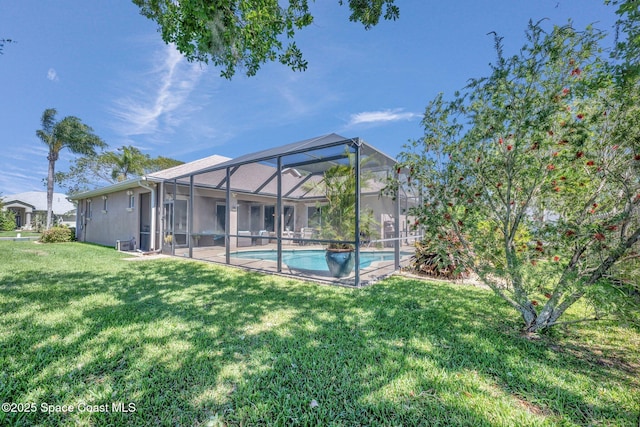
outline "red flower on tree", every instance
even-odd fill
[[[595,165],[594,161],[590,160],[586,162],[586,165],[589,166],[593,166]]]
[[[605,240],[605,235],[601,233],[596,233],[594,236],[595,239],[599,241],[601,241]]]

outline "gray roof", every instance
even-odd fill
[[[336,164],[348,164],[355,147],[360,147],[362,155],[367,159],[365,168],[373,170],[386,168],[395,165],[395,160],[357,138],[348,138],[332,133],[248,154],[232,159],[219,155],[215,155],[149,174],[144,177],[131,180],[94,190],[74,195],[72,199],[81,199],[137,186],[144,181],[158,182],[175,180],[180,183],[188,185],[190,177],[194,177],[194,184],[208,188],[225,189],[227,185],[226,178],[226,169],[230,169],[231,179],[230,189],[234,191],[276,196],[277,190],[277,167],[279,158],[283,167],[282,186],[284,198],[312,198],[321,196],[308,188],[322,179],[322,173],[330,166]],[[366,191],[374,190],[369,184]]]
[[[320,161],[342,162],[347,161],[345,153],[345,146],[362,146],[364,154],[376,153],[388,165],[394,165],[396,160],[379,151],[358,138],[347,138],[334,133],[329,134],[300,141],[248,154],[208,167],[203,168],[196,172],[203,172],[239,166],[257,162],[274,166],[277,164],[277,158],[281,156],[283,168],[292,167],[312,173],[316,173],[324,171],[326,167]],[[191,171],[175,178],[183,178],[197,171]]]
[[[207,157],[166,169],[148,174],[148,177],[156,179],[165,180],[187,175],[196,171],[211,167],[212,166],[229,161],[231,158],[218,155],[214,155]]]
[[[248,163],[231,169],[231,191],[276,196],[277,192],[277,168],[261,163]],[[285,169],[282,174],[283,198],[293,198],[314,197],[305,184],[321,180],[321,176],[317,175],[312,176],[308,174],[303,175],[292,169]],[[224,190],[227,184],[225,168],[202,173],[194,174],[194,184],[199,186]],[[189,180],[184,177],[176,181],[184,185],[189,185]]]
[[[3,204],[8,204],[12,202],[18,202],[30,205],[37,211],[47,211],[47,192],[32,191],[30,192],[26,192],[3,196],[2,197]],[[67,195],[60,193],[53,193],[53,213],[57,215],[62,215],[75,210],[76,208],[74,204],[67,199]]]
[[[220,163],[230,160],[230,158],[213,154],[212,156],[186,163],[159,171],[151,173],[143,177],[138,177],[103,187],[75,194],[70,197],[73,201],[102,195],[137,187],[139,187],[141,182],[149,181],[152,182],[159,182],[192,173],[194,171],[213,166]]]

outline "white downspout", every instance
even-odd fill
[[[143,177],[142,180],[138,181],[138,185],[150,191],[151,193],[151,225],[150,229],[151,233],[150,238],[150,250],[152,251],[156,249],[155,245],[156,235],[156,218],[157,214],[156,194],[155,184],[151,184],[152,186],[145,183],[147,177]]]

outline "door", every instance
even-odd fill
[[[189,228],[188,219],[188,200],[180,200],[178,199],[173,201],[174,202],[173,211],[173,227],[174,247],[176,248],[189,246],[187,237]]]
[[[250,231],[254,234],[258,234],[259,231],[263,229],[263,223],[262,206],[256,205],[252,205],[250,211]]]
[[[217,203],[216,206],[216,233],[223,234],[226,232],[226,204]]]
[[[173,254],[173,230],[174,216],[173,201],[169,201],[164,203],[163,215],[165,220],[164,222],[163,237],[162,241],[163,249],[163,253]]]
[[[140,225],[139,246],[140,250],[145,252],[150,250],[151,224],[151,193],[141,193],[140,196]]]

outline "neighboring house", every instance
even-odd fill
[[[119,241],[146,252],[155,251],[194,258],[220,261],[230,263],[230,252],[251,245],[281,251],[282,245],[319,244],[317,231],[321,226],[319,212],[322,208],[323,196],[315,191],[312,183],[322,181],[324,171],[332,165],[346,163],[356,153],[375,176],[362,183],[359,198],[362,208],[373,212],[379,228],[375,236],[363,236],[363,241],[398,237],[401,230],[408,234],[405,215],[400,212],[400,202],[380,195],[386,177],[395,172],[395,161],[360,140],[331,134],[231,159],[216,155],[73,196],[78,206],[76,233],[78,240],[113,246]],[[381,242],[378,246],[394,246]],[[277,215],[278,210],[281,214],[279,225]]]
[[[14,212],[16,220],[16,228],[27,230],[37,229],[45,226],[47,211],[47,192],[32,191],[9,195],[2,196],[4,209]],[[54,217],[53,223],[74,227],[76,223],[76,206],[69,200],[67,195],[60,193],[54,193],[52,206]]]

